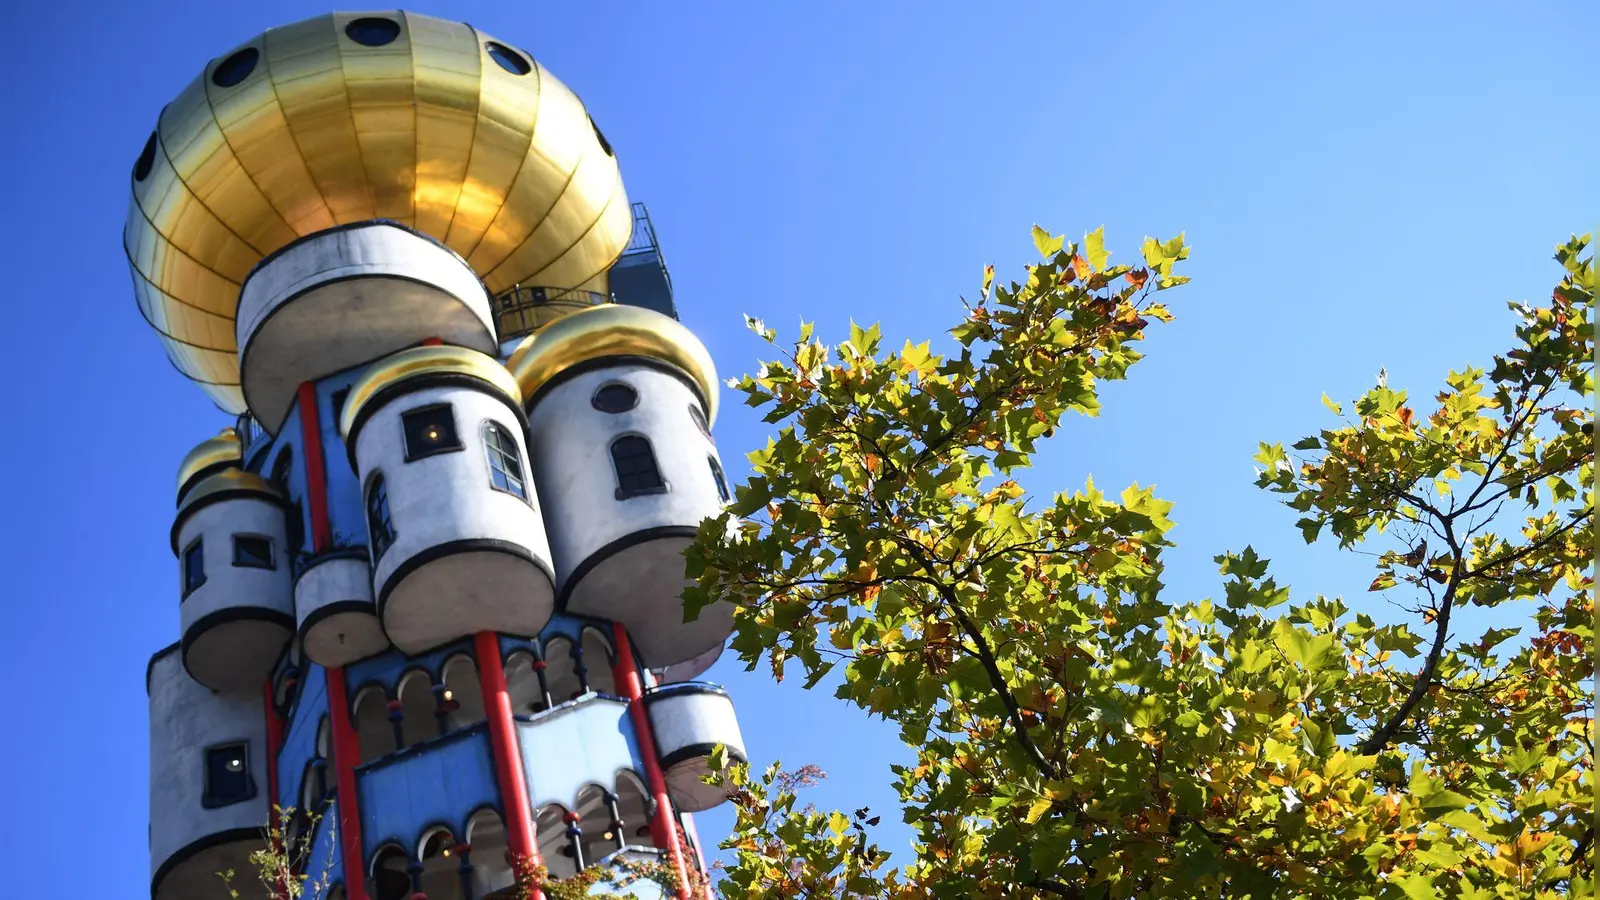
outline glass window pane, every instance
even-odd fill
[[[456,429],[452,408],[448,403],[409,411],[402,414],[402,423],[408,461],[447,451],[462,449]]]
[[[234,556],[233,565],[238,566],[255,567],[271,569],[275,567],[273,557],[271,541],[264,537],[253,535],[234,535]]]

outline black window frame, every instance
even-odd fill
[[[463,451],[464,447],[456,420],[453,404],[446,402],[425,405],[404,411],[399,415],[406,463],[442,454]],[[430,421],[425,416],[442,412],[446,415],[442,421],[448,425],[448,436],[454,443],[441,443],[434,447],[420,448],[413,445],[414,424],[418,431]]]
[[[597,387],[591,397],[591,406],[598,411],[611,415],[617,415],[634,410],[638,407],[640,400],[640,392],[632,385],[623,381],[609,381]],[[608,391],[617,388],[627,391],[630,399],[629,405],[613,408],[602,404],[601,395]]]
[[[250,801],[257,796],[258,791],[251,769],[248,741],[230,741],[206,747],[202,755],[203,778],[202,807],[208,809],[220,808]],[[215,760],[235,757],[241,761],[238,790],[235,794],[219,794],[213,781]]]
[[[608,449],[617,483],[615,494],[617,500],[625,500],[635,497],[666,493],[671,489],[660,468],[659,462],[653,451],[653,446],[647,437],[641,434],[631,433],[618,436],[612,441]],[[619,457],[618,450],[626,441],[630,447],[642,445],[645,452],[641,454],[633,454],[626,458]],[[624,471],[624,463],[647,459],[649,470]],[[630,487],[630,479],[637,479],[650,473],[654,475],[655,484],[636,484]]]
[[[382,471],[373,473],[369,478],[363,492],[363,508],[368,530],[368,540],[373,564],[375,568],[383,555],[394,543],[398,535],[392,520],[392,513],[387,495],[387,485]],[[380,489],[382,493],[381,510],[374,508],[374,496]]]
[[[232,535],[232,546],[233,552],[232,565],[236,567],[255,568],[269,570],[276,570],[277,566],[273,540],[269,536],[253,533],[237,533]],[[265,562],[247,561],[242,561],[240,552],[241,546],[241,539],[259,541],[263,543],[266,549]]]
[[[715,444],[715,440],[711,432],[709,422],[704,411],[698,402],[691,402],[688,407],[690,416],[698,431],[708,440]]]
[[[204,562],[204,535],[197,537],[184,548],[180,561],[181,576],[183,589],[182,595],[185,599],[196,590],[204,586],[207,580]],[[191,567],[191,561],[198,563],[198,579],[193,577]]]
[[[732,491],[718,459],[714,456],[708,454],[707,461],[715,482],[721,502],[726,505],[732,501]]]
[[[506,426],[491,419],[484,422],[480,429],[490,472],[489,482],[492,489],[509,494],[531,504],[527,488],[528,482],[527,470],[513,432]],[[505,487],[498,483],[497,476],[506,481]]]

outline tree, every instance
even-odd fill
[[[751,456],[752,475],[723,519],[706,523],[687,556],[698,584],[686,594],[689,616],[716,598],[738,603],[732,647],[750,668],[764,660],[778,680],[799,669],[808,688],[842,666],[838,698],[896,723],[917,759],[894,770],[915,859],[896,869],[870,836],[875,817],[801,808],[781,770],[726,766],[738,815],[722,891],[738,897],[1269,897],[1478,898],[1582,895],[1592,891],[1593,703],[1579,681],[1591,673],[1593,591],[1592,305],[1596,279],[1585,235],[1557,248],[1564,275],[1546,305],[1517,305],[1516,345],[1485,368],[1452,373],[1425,409],[1383,379],[1348,408],[1325,400],[1339,422],[1292,445],[1262,444],[1260,485],[1300,512],[1303,537],[1376,556],[1375,590],[1410,598],[1412,618],[1380,622],[1332,596],[1294,602],[1251,547],[1218,556],[1222,599],[1172,599],[1160,580],[1170,505],[1136,484],[1111,497],[1090,482],[1074,492],[1034,497],[1020,481],[1036,448],[1072,414],[1096,415],[1100,383],[1127,375],[1147,327],[1173,318],[1159,296],[1187,280],[1175,272],[1189,253],[1182,238],[1144,241],[1142,264],[1111,266],[1100,230],[1074,245],[1035,228],[1040,259],[1021,282],[998,284],[990,267],[942,357],[925,342],[886,352],[877,325],[829,348],[804,323],[792,345],[751,319],[776,356],[735,385],[779,432]],[[1534,609],[1527,624],[1460,641],[1450,626],[1453,609],[1518,603]]]

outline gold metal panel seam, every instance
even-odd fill
[[[478,86],[481,75],[481,59],[473,31],[464,25],[405,12],[416,76],[415,81],[417,166],[414,190],[415,228],[443,239],[448,233],[469,164],[478,107]]]
[[[373,197],[375,215],[410,225],[414,219],[414,191],[416,162],[414,72],[409,34],[401,21],[400,34],[390,43],[377,48],[360,45],[342,34],[346,25],[361,15],[336,13],[333,20],[340,36],[338,43],[341,67],[366,178]]]
[[[480,61],[479,106],[470,162],[446,243],[465,258],[471,258],[478,243],[503,204],[532,142],[540,87],[537,67],[524,76],[508,72],[488,58],[483,44],[493,39],[473,29]]]
[[[345,85],[338,45],[340,37],[331,15],[268,31],[265,40],[269,67],[285,119],[312,176],[337,225],[376,217]]]

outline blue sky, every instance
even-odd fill
[[[1392,385],[1431,395],[1446,372],[1505,348],[1513,324],[1504,301],[1543,297],[1557,278],[1551,245],[1595,225],[1600,126],[1586,100],[1594,73],[1585,42],[1600,24],[1592,3],[1100,4],[827,4],[419,3],[414,10],[463,20],[531,52],[581,95],[617,150],[632,197],[648,203],[667,254],[683,319],[705,339],[726,375],[752,370],[761,346],[741,325],[748,312],[791,334],[802,315],[836,339],[856,320],[881,322],[889,340],[938,338],[990,261],[1006,276],[1029,260],[1031,224],[1074,235],[1104,224],[1116,260],[1134,256],[1143,235],[1189,234],[1193,285],[1170,295],[1178,322],[1158,329],[1131,381],[1107,389],[1103,416],[1064,427],[1026,482],[1037,493],[1078,486],[1089,473],[1108,490],[1139,480],[1177,503],[1168,581],[1176,599],[1219,592],[1211,556],[1252,542],[1299,593],[1344,593],[1382,612],[1363,592],[1371,573],[1357,560],[1301,543],[1290,513],[1250,485],[1256,440],[1292,440],[1326,423],[1319,396],[1354,397],[1386,366]],[[12,708],[0,759],[12,775],[0,841],[16,861],[13,894],[44,897],[54,879],[88,880],[98,898],[147,897],[145,659],[177,636],[174,563],[166,543],[177,460],[227,421],[172,370],[135,309],[119,241],[130,167],[159,111],[210,58],[264,28],[328,11],[315,3],[52,3],[10,18],[0,38],[0,164],[14,212],[0,219],[13,374],[0,393],[11,439],[0,443],[15,513],[7,519]],[[831,699],[722,662],[711,674],[733,690],[753,757],[822,765],[832,776],[812,797],[821,806],[893,808],[887,766],[908,756],[890,730]],[[728,395],[717,435],[732,477],[767,429]],[[699,817],[702,836],[715,841],[731,818],[720,811]],[[47,866],[68,848],[92,850],[93,865]],[[894,847],[908,839],[891,812],[880,837]]]

